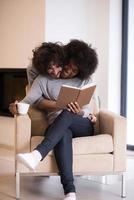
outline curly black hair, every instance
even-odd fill
[[[64,53],[62,44],[58,42],[56,43],[48,42],[44,42],[38,47],[37,47],[33,50],[33,54],[32,63],[35,68],[39,73],[40,74],[45,75],[47,74],[47,70],[50,66],[51,64],[55,64],[61,66],[59,67],[63,67],[63,65]]]
[[[68,65],[71,62],[78,67],[79,71],[77,77],[83,80],[90,77],[95,71],[97,67],[98,63],[98,57],[96,51],[89,45],[83,41],[75,39],[73,39],[66,45],[64,47],[65,56],[64,61],[64,65]]]

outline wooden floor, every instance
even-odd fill
[[[48,177],[30,177],[24,176],[22,177],[21,178],[21,200],[60,200],[64,197],[62,187],[58,176]],[[114,182],[115,183],[103,184],[90,180],[86,177],[75,177],[75,183],[77,191],[77,199],[80,200],[121,200],[120,194],[121,188],[121,183],[119,179]],[[0,200],[14,200],[15,198],[15,177],[0,177]],[[134,156],[130,155],[128,158],[127,165],[127,196],[125,200],[134,200]]]

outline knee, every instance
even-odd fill
[[[64,118],[68,118],[71,117],[71,112],[70,112],[66,109],[64,109],[61,113],[60,115]]]
[[[65,109],[61,112],[64,114],[69,114],[70,112],[66,109]]]

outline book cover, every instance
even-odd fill
[[[78,102],[80,106],[81,107],[89,103],[95,90],[96,86],[96,84],[89,84],[87,85],[86,85],[80,88],[70,86],[66,85],[62,85],[62,86],[59,93],[57,101],[57,107],[63,108],[67,107],[67,104],[71,102]]]

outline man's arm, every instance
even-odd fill
[[[40,79],[40,77],[36,78],[36,79],[32,85],[32,86],[29,90],[27,94],[21,102],[27,103],[31,105],[37,102],[38,102],[38,100],[42,97],[43,93],[41,87],[41,83],[42,83]],[[13,115],[18,113],[17,106],[17,101],[14,101],[16,102],[10,104],[9,107],[10,112],[13,114]]]
[[[31,86],[33,82],[39,74],[32,64],[33,63],[30,63],[27,68],[27,72],[28,82],[30,86]]]
[[[43,94],[42,87],[42,78],[41,78],[38,76],[34,81],[31,87],[28,91],[26,95],[22,101],[22,102],[27,103],[31,105],[35,103],[41,98]]]
[[[41,109],[41,110],[45,109],[43,110],[57,110],[56,103],[56,101],[44,99],[43,98],[40,102],[36,103],[37,108]]]

